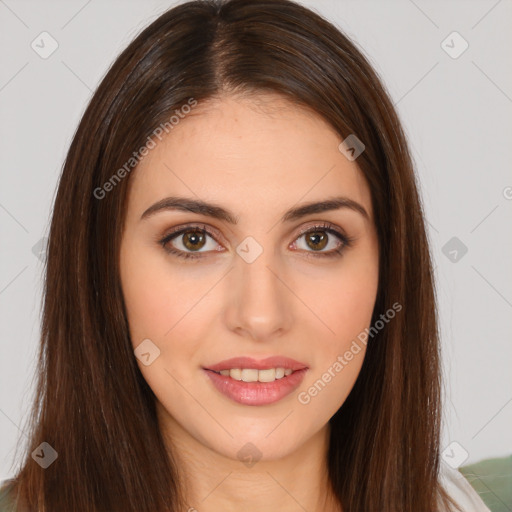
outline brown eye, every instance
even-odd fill
[[[186,259],[196,259],[208,256],[222,251],[215,237],[206,226],[189,226],[174,231],[163,238],[159,243],[167,253]],[[351,246],[353,239],[332,228],[330,224],[316,225],[301,232],[293,244],[295,248],[301,249],[305,256],[320,257],[330,257],[341,256],[345,249]],[[327,248],[331,250],[323,250]]]
[[[177,230],[171,233],[159,242],[166,251],[172,254],[185,258],[199,258],[203,256],[205,252],[218,251],[218,245],[213,235],[205,227],[193,226]],[[211,245],[207,246],[209,242]]]
[[[206,237],[204,231],[194,230],[190,230],[182,234],[182,242],[184,246],[188,249],[192,251],[196,251],[200,249],[205,245]]]
[[[312,231],[314,232],[309,232],[305,235],[305,239],[308,246],[312,249],[316,250],[320,250],[324,249],[328,242],[328,236],[325,232],[319,231]]]
[[[314,226],[301,232],[293,245],[298,249],[305,253],[305,256],[318,257],[332,257],[341,256],[345,249],[351,246],[354,239],[342,233],[335,229],[328,222],[323,224]]]

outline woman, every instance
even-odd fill
[[[439,466],[440,366],[433,276],[420,198],[406,141],[391,101],[367,60],[338,29],[308,9],[286,0],[210,1],[187,2],[164,13],[138,36],[117,59],[92,98],[69,149],[54,206],[48,250],[38,392],[31,420],[31,440],[22,467],[7,489],[17,510],[79,511],[254,510],[433,511],[488,510],[468,484]]]

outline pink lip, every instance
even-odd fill
[[[291,369],[295,371],[307,368],[305,364],[284,356],[273,356],[262,360],[258,360],[248,357],[237,357],[222,361],[204,368],[204,369],[211,370],[218,372],[223,370],[240,368],[247,369],[256,369],[261,370],[271,368],[278,368]]]
[[[274,356],[259,361],[246,357],[240,357],[229,359],[203,369],[210,379],[217,390],[227,397],[238,403],[245,405],[265,405],[277,402],[297,389],[303,380],[308,368],[302,363],[286,357]],[[216,372],[234,368],[251,369],[284,368],[294,370],[292,374],[271,382],[245,382],[236,380]]]

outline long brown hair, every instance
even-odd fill
[[[188,508],[181,495],[179,471],[171,453],[166,450],[155,414],[155,397],[138,368],[130,340],[119,275],[119,253],[128,184],[133,169],[125,164],[171,114],[193,100],[200,103],[224,93],[237,94],[277,93],[322,115],[343,138],[355,133],[366,149],[356,160],[370,187],[380,251],[379,284],[372,324],[397,301],[404,309],[369,341],[362,370],[347,400],[332,418],[328,466],[331,485],[345,512],[411,512],[436,510],[440,502],[448,499],[438,481],[440,424],[440,361],[433,273],[421,203],[407,143],[394,107],[377,74],[357,47],[333,25],[309,9],[287,0],[207,0],[186,2],[167,11],[143,31],[117,58],[95,92],[74,135],[62,172],[52,215],[46,268],[37,393],[28,424],[29,442],[12,490],[20,505],[35,511],[138,511],[173,511]],[[31,453],[44,441],[54,448],[59,457],[45,470],[32,459]],[[122,178],[105,187],[115,173]]]

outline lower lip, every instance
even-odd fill
[[[225,396],[240,404],[257,406],[270,404],[278,401],[296,390],[301,383],[305,375],[307,368],[295,371],[289,375],[271,382],[264,383],[260,382],[247,382],[235,380],[230,377],[219,374],[211,370],[203,369],[207,374],[216,388]]]

